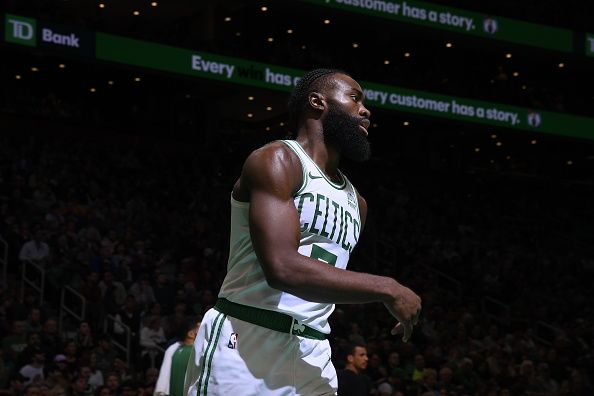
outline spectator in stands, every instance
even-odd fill
[[[47,356],[55,356],[57,352],[62,349],[62,341],[60,336],[58,333],[58,323],[56,319],[52,317],[48,317],[44,322],[41,334],[41,348],[45,350]]]
[[[187,304],[182,301],[176,303],[172,314],[165,317],[163,325],[166,334],[166,338],[171,338],[179,335],[181,330],[183,333],[183,328],[189,317],[187,310]]]
[[[25,381],[28,379],[18,372],[13,374],[8,378],[8,382],[7,386],[0,387],[0,396],[21,396],[25,387]]]
[[[137,356],[139,348],[139,336],[141,325],[141,317],[140,310],[137,305],[134,296],[128,295],[123,306],[115,316],[115,320],[113,325],[113,329],[116,339],[123,345],[126,341],[126,333],[127,329],[120,324],[126,325],[130,333],[130,343],[131,341],[130,350],[131,356]]]
[[[3,348],[5,362],[14,365],[18,363],[18,355],[27,347],[27,340],[25,334],[25,322],[21,320],[13,320],[11,323],[11,333],[2,339],[2,350]]]
[[[338,371],[338,395],[343,396],[368,396],[371,389],[371,382],[369,378],[364,375],[364,370],[366,369],[368,361],[367,350],[365,345],[361,343],[351,343],[347,348],[345,363],[345,369]]]
[[[72,396],[93,396],[93,390],[89,384],[87,378],[83,376],[77,376],[71,385],[71,389],[70,394]]]
[[[82,321],[79,325],[74,341],[78,349],[82,350],[85,349],[92,349],[95,347],[95,343],[94,338],[90,324],[86,321]]]
[[[117,374],[121,382],[124,382],[134,380],[136,377],[134,370],[131,369],[123,359],[117,357],[114,362],[113,369]]]
[[[133,283],[128,292],[133,296],[138,304],[142,310],[148,308],[152,303],[156,302],[154,294],[153,289],[148,280],[148,275],[142,275],[139,280]]]
[[[126,299],[127,294],[124,285],[119,281],[115,280],[112,272],[108,270],[103,272],[103,278],[99,284],[99,287],[101,291],[102,303],[104,305],[106,313],[113,315],[115,315],[124,304]]]
[[[107,373],[105,383],[106,386],[109,390],[111,396],[118,395],[119,393],[120,388],[120,384],[121,382],[119,377],[118,374],[112,371],[106,371]]]
[[[33,356],[41,347],[41,339],[38,333],[33,332],[27,334],[27,345],[20,353],[18,357],[17,365],[20,367],[28,363],[32,360]]]
[[[417,388],[417,395],[422,396],[440,396],[440,391],[437,385],[437,373],[435,369],[431,368],[425,368],[423,371],[423,378],[421,382]]]
[[[41,382],[45,377],[45,373],[44,369],[45,363],[45,352],[39,348],[33,353],[30,363],[20,368],[19,373],[24,377],[28,379],[25,382],[25,386],[35,382]]]
[[[105,385],[97,388],[94,393],[94,396],[110,396],[111,394],[110,389],[106,386]]]
[[[88,360],[87,365],[89,368],[90,373],[89,378],[89,384],[95,389],[103,385],[104,385],[104,377],[102,371],[97,368],[97,357],[96,353],[91,351],[88,355]]]
[[[74,373],[69,369],[67,360],[65,355],[61,354],[57,354],[53,359],[53,363],[48,369],[48,377],[50,377],[55,381],[60,381],[63,385],[68,386],[74,378]]]
[[[41,322],[42,318],[41,311],[39,307],[32,307],[29,311],[27,318],[26,325],[26,329],[27,333],[34,332],[39,333],[42,329],[42,324]]]
[[[99,287],[99,283],[98,272],[90,271],[86,274],[85,281],[80,285],[79,292],[85,299],[85,302],[87,306],[86,313],[89,323],[94,328],[98,328],[103,325],[104,312],[104,308],[102,301],[101,289]]]
[[[437,385],[441,393],[447,396],[454,395],[456,394],[456,386],[453,382],[453,370],[447,366],[443,366],[439,371],[439,380]]]
[[[159,273],[156,278],[156,282],[153,287],[155,299],[160,302],[165,310],[170,310],[173,306],[175,299],[175,291],[169,280],[165,274]]]
[[[34,233],[32,239],[22,245],[21,250],[20,248],[19,258],[21,261],[30,260],[37,263],[44,263],[48,259],[50,254],[50,250],[48,244],[44,241],[45,237],[43,230],[41,228],[37,228]]]
[[[112,368],[117,355],[116,351],[114,350],[109,336],[105,334],[100,334],[97,339],[97,346],[94,351],[96,358],[96,367],[104,373],[110,372]]]
[[[98,387],[103,385],[103,377],[100,371],[96,369],[94,373],[93,373],[90,367],[85,365],[81,366],[77,375],[79,377],[84,377],[89,385],[94,391]]]
[[[148,318],[148,320],[141,330],[140,335],[141,357],[144,361],[145,367],[156,367],[156,365],[160,364],[162,357],[162,349],[166,341],[165,334],[161,324],[161,318],[156,315]]]
[[[80,364],[79,359],[79,350],[75,341],[73,340],[68,340],[65,344],[63,351],[63,355],[64,355],[66,359],[66,363],[69,371],[74,374],[78,372]]]

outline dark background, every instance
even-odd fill
[[[175,340],[183,319],[203,314],[214,302],[225,271],[228,248],[229,193],[247,154],[264,143],[286,136],[286,94],[151,71],[2,43],[0,69],[0,235],[7,243],[7,276],[2,280],[0,318],[3,353],[0,368],[0,384],[11,395],[19,394],[10,378],[29,362],[37,347],[44,350],[47,375],[37,385],[44,394],[99,392],[103,389],[94,379],[81,380],[80,367],[90,367],[106,379],[114,372],[119,382],[108,391],[117,395],[131,389],[149,396],[161,354],[141,340],[142,330],[156,317],[165,337],[158,342],[163,348]],[[372,108],[370,136],[374,157],[366,164],[344,163],[342,168],[369,203],[369,219],[348,268],[393,276],[423,296],[423,318],[409,345],[388,334],[394,322],[380,304],[338,306],[331,320],[335,366],[342,369],[347,341],[365,340],[370,360],[366,372],[374,393],[383,382],[406,395],[422,394],[429,389],[449,395],[591,395],[592,391],[592,287],[594,225],[593,200],[594,143],[586,140],[463,123]],[[297,1],[221,1],[116,2],[64,1],[4,1],[0,11],[32,17],[45,22],[114,34],[304,70],[320,67],[337,67],[351,73],[355,79],[534,109],[594,117],[594,61],[577,52],[567,54],[488,40],[320,7]],[[591,30],[592,6],[583,2],[503,2],[437,1],[444,5],[585,32]],[[98,335],[108,333],[112,343],[124,341],[113,329],[113,316],[131,325],[130,356],[116,346],[101,349]],[[23,264],[21,249],[38,231],[50,252],[33,267]],[[23,267],[45,270],[43,294],[23,282]],[[130,296],[124,302],[104,280],[108,271]],[[81,309],[74,290],[85,299],[85,313],[81,319],[66,313],[64,308]],[[15,352],[31,334],[40,334],[41,345]],[[59,370],[53,360],[59,354],[68,355],[69,368]],[[430,385],[421,378],[432,369],[438,373],[437,385]],[[14,333],[15,322],[26,324],[22,333]],[[82,321],[90,325],[91,336],[80,330]],[[439,373],[452,369],[452,383]],[[40,280],[33,269],[26,279]]]

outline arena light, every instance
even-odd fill
[[[506,156],[506,160],[511,160],[511,156],[507,155],[509,156]]]
[[[95,93],[96,92],[96,88],[92,87],[88,90],[92,93]]]
[[[65,69],[66,67],[66,65],[62,63],[57,66],[61,69]]]
[[[267,40],[269,42],[273,42],[274,40],[274,38],[272,37],[268,37]]]
[[[136,82],[140,82],[141,80],[141,78],[139,77],[135,77],[134,80]]]
[[[248,96],[247,99],[249,101],[253,101],[255,99],[254,96]]]
[[[40,70],[36,67],[34,66],[29,69],[33,72],[37,72]]]
[[[15,79],[18,80],[22,79],[22,76],[18,74],[16,76],[15,74]]]
[[[107,83],[108,85],[113,86],[114,85],[114,81],[113,80],[109,80]]]
[[[224,18],[225,23],[226,22],[230,22],[232,18],[228,16]]]
[[[272,111],[272,107],[271,106],[267,106],[266,109],[268,111]]]
[[[512,54],[510,53],[508,53],[504,56],[508,59],[512,58]]]
[[[355,42],[356,43],[352,43],[352,47],[354,48],[358,48],[359,46],[359,44]]]
[[[293,32],[293,30],[292,29],[288,29],[287,32],[288,34],[292,34]]]
[[[409,126],[410,124],[410,122],[408,121],[404,121],[403,124],[405,126]]]
[[[284,126],[284,122],[280,122],[279,126],[280,125],[282,128]]]
[[[267,6],[263,6],[260,8],[262,12],[266,12],[268,11],[268,7]]]
[[[501,141],[497,141],[499,142],[496,142],[496,146],[501,147],[502,146],[502,142]]]
[[[474,151],[478,153],[479,151],[480,153],[480,147],[476,147],[475,146]]]
[[[409,57],[412,55],[408,52],[405,52],[404,55],[404,57],[408,58]]]
[[[559,63],[558,66],[560,68],[564,68],[565,66],[565,64],[563,63]]]
[[[570,166],[573,165],[573,161],[572,160],[568,160],[567,162],[566,160],[566,165]]]
[[[513,77],[518,77],[519,76],[519,72],[515,71],[517,72],[513,72]]]
[[[384,65],[389,65],[390,64],[390,60],[384,60],[383,64],[384,62]]]
[[[307,48],[306,45],[302,45],[301,48],[303,50],[305,50]]]
[[[99,8],[104,9],[105,8],[105,4],[103,3],[99,3],[98,6]]]
[[[270,131],[271,129],[270,125],[269,127],[268,125],[265,129],[266,131]]]
[[[134,16],[139,16],[140,14],[141,13],[137,10],[133,11],[133,13]]]
[[[537,143],[537,139],[536,141],[535,139],[531,141],[532,146],[533,145],[536,145]]]
[[[238,37],[241,36],[241,32],[237,32],[234,34]]]
[[[151,4],[152,7],[157,7],[158,5],[159,4],[155,1],[151,2]]]
[[[253,117],[253,113],[248,113],[245,115],[249,118],[252,118]]]
[[[491,137],[492,139],[496,139],[497,137],[497,135],[496,134],[492,134]]]
[[[448,44],[447,42],[445,46],[448,48],[450,48],[454,45],[450,42],[448,42]]]
[[[327,25],[331,23],[332,22],[328,19],[326,19],[322,22]]]

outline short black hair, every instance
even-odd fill
[[[352,341],[347,344],[345,352],[346,352],[345,355],[354,355],[357,347],[365,348],[366,349],[367,347],[365,343],[364,342],[356,341]]]
[[[296,134],[298,122],[305,108],[310,93],[321,89],[327,86],[329,80],[327,77],[334,74],[341,74],[350,75],[346,72],[339,69],[319,68],[307,72],[297,83],[290,96],[288,101],[289,129],[292,135]]]

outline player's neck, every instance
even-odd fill
[[[336,180],[338,178],[338,168],[340,160],[340,153],[336,148],[329,146],[325,143],[322,130],[321,125],[314,125],[314,126],[301,130],[296,139],[321,170],[325,173],[332,179]]]

